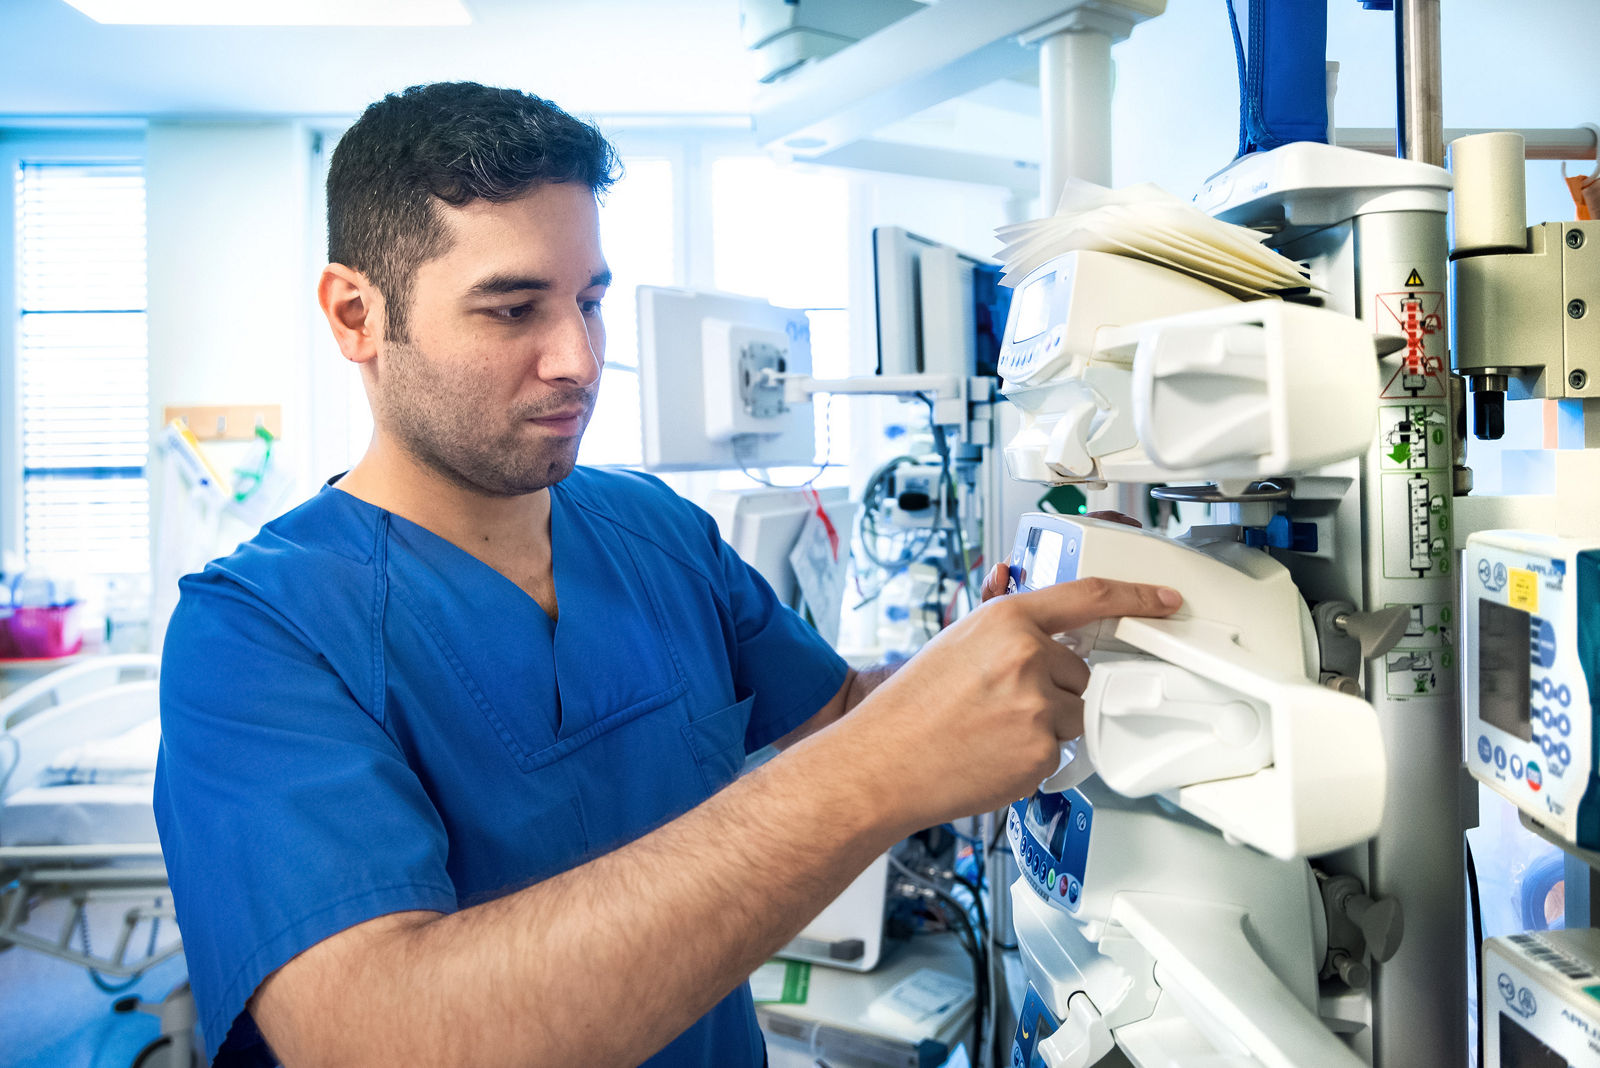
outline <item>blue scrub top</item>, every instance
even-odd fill
[[[580,468],[551,489],[551,528],[559,626],[510,579],[418,525],[329,487],[226,557],[185,578],[164,647],[161,689],[163,739],[154,806],[208,1054],[219,1064],[273,1064],[244,1005],[264,978],[301,951],[348,926],[400,910],[450,911],[512,892],[627,843],[699,803],[734,778],[747,755],[801,724],[839,690],[846,666],[718,536],[713,520],[647,475]],[[760,1065],[764,1054],[748,987],[743,985],[648,1063],[653,1066]]]

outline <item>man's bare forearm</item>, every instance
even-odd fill
[[[1057,766],[1061,741],[1081,734],[1088,665],[1051,636],[1100,618],[1169,615],[1181,602],[1172,590],[1093,578],[994,600],[934,638],[926,650],[882,683],[859,707],[678,819],[607,856],[491,903],[446,916],[413,912],[374,920],[335,934],[284,965],[262,984],[250,1006],[265,1036],[289,1068],[402,1063],[496,1065],[635,1065],[669,1042],[797,932],[878,854],[915,829],[1000,806],[1024,795]],[[848,706],[853,679],[829,703]]]
[[[268,1038],[286,1066],[421,1063],[439,1065],[638,1064],[695,1021],[794,935],[877,855],[912,828],[896,820],[897,807],[868,761],[839,758],[855,749],[843,724],[835,737],[813,739],[735,783],[691,812],[613,853],[492,902],[445,916],[415,913],[395,919],[366,948],[348,938],[334,952],[349,952],[349,968],[318,967],[320,991],[299,983],[293,1008],[276,1003],[270,979],[253,1006]]]

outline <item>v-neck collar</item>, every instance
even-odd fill
[[[560,625],[518,584],[461,547],[407,518],[345,494],[388,520],[391,545],[426,570],[420,575],[389,554],[390,583],[401,586],[401,600],[428,617],[436,640],[450,644],[456,664],[488,702],[508,716],[534,702],[555,717],[557,739],[575,744],[610,725],[680,696],[687,688],[666,622],[665,607],[622,530],[610,518],[591,511],[558,484],[550,487],[551,564]]]

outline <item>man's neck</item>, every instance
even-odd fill
[[[514,497],[490,497],[467,489],[422,464],[398,449],[375,440],[359,463],[335,483],[336,488],[416,523],[496,569],[535,598],[554,619],[555,605],[551,558],[549,489]]]

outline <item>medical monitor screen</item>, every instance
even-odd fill
[[[1057,275],[1053,272],[1041,277],[1026,285],[1016,298],[1017,304],[1016,324],[1011,339],[1013,344],[1023,343],[1044,332],[1049,324],[1049,296]]]
[[[1485,721],[1525,741],[1532,740],[1532,726],[1530,718],[1530,618],[1527,613],[1500,603],[1480,598],[1478,636],[1478,704],[1480,717]]]
[[[1501,1012],[1499,1016],[1499,1068],[1571,1068],[1568,1061],[1529,1032],[1508,1014]]]

